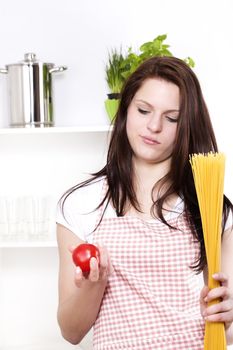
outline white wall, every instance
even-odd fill
[[[0,66],[10,63],[15,63],[22,59],[25,52],[35,52],[40,60],[53,62],[59,65],[67,65],[69,70],[61,74],[54,75],[54,101],[56,125],[108,124],[104,107],[104,100],[108,91],[105,81],[104,69],[108,49],[122,45],[123,50],[130,46],[136,49],[142,43],[152,39],[159,34],[168,33],[167,41],[171,46],[172,53],[182,58],[189,55],[195,59],[196,63],[195,71],[198,75],[210,110],[221,150],[226,152],[228,158],[227,185],[227,191],[233,199],[233,189],[230,179],[230,174],[233,168],[232,143],[230,122],[232,118],[232,82],[233,78],[232,61],[233,54],[232,35],[233,29],[231,16],[233,9],[232,0],[213,1],[169,0],[160,1],[154,0],[137,1],[133,0],[124,1],[90,0],[83,1],[77,0],[60,1],[44,0],[34,2],[27,0],[18,1],[14,0],[1,1],[0,22],[1,44]],[[9,113],[6,92],[6,76],[2,75],[0,79],[0,126],[7,126]]]
[[[172,53],[181,58],[190,55],[196,62],[195,71],[199,78],[212,118],[220,148],[227,156],[226,181],[226,192],[233,200],[233,187],[231,179],[233,170],[232,133],[231,123],[233,116],[232,105],[233,91],[232,87],[233,75],[232,62],[233,52],[232,37],[233,27],[232,22],[233,4],[231,0],[214,1],[190,0],[146,0],[142,1],[128,0],[111,1],[107,0],[65,0],[42,0],[35,2],[28,0],[0,0],[0,32],[1,36],[0,51],[0,67],[21,60],[25,52],[35,52],[39,59],[59,65],[68,65],[68,70],[61,74],[54,75],[54,94],[55,120],[57,126],[70,125],[105,125],[108,121],[104,108],[104,101],[108,90],[105,82],[104,67],[107,57],[108,49],[122,45],[124,50],[129,46],[136,48],[143,42],[151,40],[159,34],[168,33],[167,41],[171,46]],[[6,76],[0,74],[0,127],[8,125],[9,108],[7,103]]]

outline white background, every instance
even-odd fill
[[[0,67],[4,68],[5,64],[15,63],[23,59],[24,53],[29,52],[35,52],[38,58],[45,62],[52,62],[58,65],[68,65],[68,70],[59,74],[54,74],[54,103],[56,126],[72,125],[107,124],[108,120],[104,109],[104,101],[108,90],[106,85],[104,69],[109,49],[122,47],[125,51],[130,45],[136,50],[142,43],[154,39],[157,35],[167,33],[167,41],[173,54],[181,58],[191,56],[196,62],[195,72],[198,76],[202,86],[204,95],[212,117],[220,148],[228,156],[227,175],[227,192],[233,199],[233,191],[231,183],[230,174],[233,168],[232,141],[232,86],[233,76],[232,61],[233,53],[232,36],[233,32],[232,19],[233,6],[231,0],[214,1],[166,0],[162,1],[152,0],[137,1],[133,0],[119,0],[115,1],[101,0],[68,0],[64,1],[46,0],[35,1],[25,0],[0,0],[0,22],[1,44]],[[9,114],[6,90],[6,75],[0,75],[0,126],[7,126]]]
[[[233,171],[232,132],[233,70],[232,66],[233,48],[232,41],[233,27],[232,22],[233,4],[231,0],[214,1],[166,0],[146,0],[142,1],[124,0],[111,1],[107,0],[70,0],[62,1],[48,0],[32,1],[0,0],[0,67],[4,68],[5,64],[14,63],[22,60],[25,52],[35,52],[38,58],[45,62],[52,62],[58,65],[68,65],[68,71],[54,75],[53,83],[54,91],[55,122],[57,126],[102,125],[109,124],[104,108],[104,101],[108,90],[105,80],[104,68],[109,49],[122,47],[125,51],[130,45],[136,50],[143,42],[152,40],[159,34],[168,34],[167,42],[173,55],[182,58],[190,55],[196,62],[195,71],[199,78],[212,119],[219,145],[220,150],[226,153],[227,159],[225,192],[233,199],[232,171]],[[54,330],[50,330],[48,324],[46,336],[49,344],[60,338],[56,325],[55,315],[42,314],[42,310],[36,309],[37,302],[43,295],[44,309],[52,303],[54,311],[56,306],[56,296],[55,291],[56,276],[51,277],[48,266],[44,281],[52,292],[45,296],[43,286],[35,286],[36,277],[32,278],[33,294],[38,288],[38,294],[34,294],[29,303],[24,304],[26,314],[35,307],[34,319],[32,318],[32,333],[36,335],[36,325],[42,328],[43,320],[54,320]],[[0,127],[8,126],[9,110],[7,98],[7,76],[0,74]],[[18,284],[28,278],[24,275],[19,278],[22,255],[29,258],[30,252],[23,250],[15,250],[16,257],[21,261],[16,271],[15,292],[9,291],[9,300],[17,299]],[[56,252],[52,251],[49,256],[51,257],[51,269],[53,272],[57,264]],[[16,322],[24,322],[24,315],[21,308],[15,311]],[[15,253],[8,249],[3,254],[10,270],[10,258]],[[38,262],[45,265],[42,252],[38,252]],[[17,339],[21,339],[19,334],[13,333],[12,344],[17,343]],[[38,273],[44,275],[44,269]],[[19,332],[24,332],[21,325]],[[10,309],[10,304],[5,307]],[[25,322],[25,328],[29,325]],[[13,332],[17,332],[16,326]],[[38,338],[40,333],[38,327]]]

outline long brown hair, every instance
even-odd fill
[[[152,216],[156,213],[162,222],[169,226],[164,217],[162,211],[165,200],[172,194],[177,194],[183,197],[185,208],[185,212],[190,224],[194,238],[200,242],[200,255],[199,259],[193,267],[198,271],[202,271],[206,264],[206,259],[202,228],[200,215],[194,183],[189,160],[190,154],[197,153],[217,152],[218,149],[210,117],[204,100],[199,82],[196,76],[190,67],[183,61],[174,57],[152,57],[141,64],[139,68],[129,77],[124,86],[121,95],[119,107],[114,121],[112,133],[108,151],[106,165],[99,171],[93,174],[92,178],[74,187],[64,195],[64,200],[71,193],[78,188],[87,185],[93,181],[105,176],[108,184],[108,189],[104,198],[99,207],[104,203],[108,204],[111,201],[115,209],[117,216],[124,216],[127,202],[139,211],[140,208],[133,185],[132,150],[127,137],[126,128],[127,110],[134,96],[145,80],[151,78],[159,78],[173,83],[179,87],[180,93],[180,113],[177,128],[177,132],[175,144],[172,156],[170,171],[159,181],[159,188],[161,189],[165,183],[170,185],[162,195],[158,199],[153,201],[153,205],[151,209]],[[223,220],[225,225],[229,211],[233,209],[231,202],[224,195],[224,213]],[[152,194],[153,199],[153,189]]]

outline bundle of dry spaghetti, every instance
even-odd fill
[[[222,224],[223,202],[224,179],[225,167],[225,156],[221,153],[209,153],[205,154],[195,154],[190,157],[190,161],[192,169],[201,217],[208,268],[208,286],[210,289],[220,286],[219,282],[214,280],[211,276],[215,273],[221,271],[221,238]],[[226,343],[224,323],[219,322],[213,323],[207,321],[205,325],[204,350],[226,350]],[[211,304],[219,302],[218,300],[214,300]]]

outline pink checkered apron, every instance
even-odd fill
[[[175,350],[203,350],[203,343],[204,323],[200,314],[199,302],[200,284],[200,279],[189,266],[195,261],[198,255],[199,245],[193,238],[184,214],[182,214],[177,218],[172,218],[169,223],[179,228],[175,231],[157,220],[152,223],[133,217],[128,216],[115,218],[105,218],[94,234],[93,238],[94,242],[102,242],[109,251],[114,270],[109,278],[98,316],[94,326],[93,349],[98,350],[117,350],[121,349],[146,350],[154,349]]]

